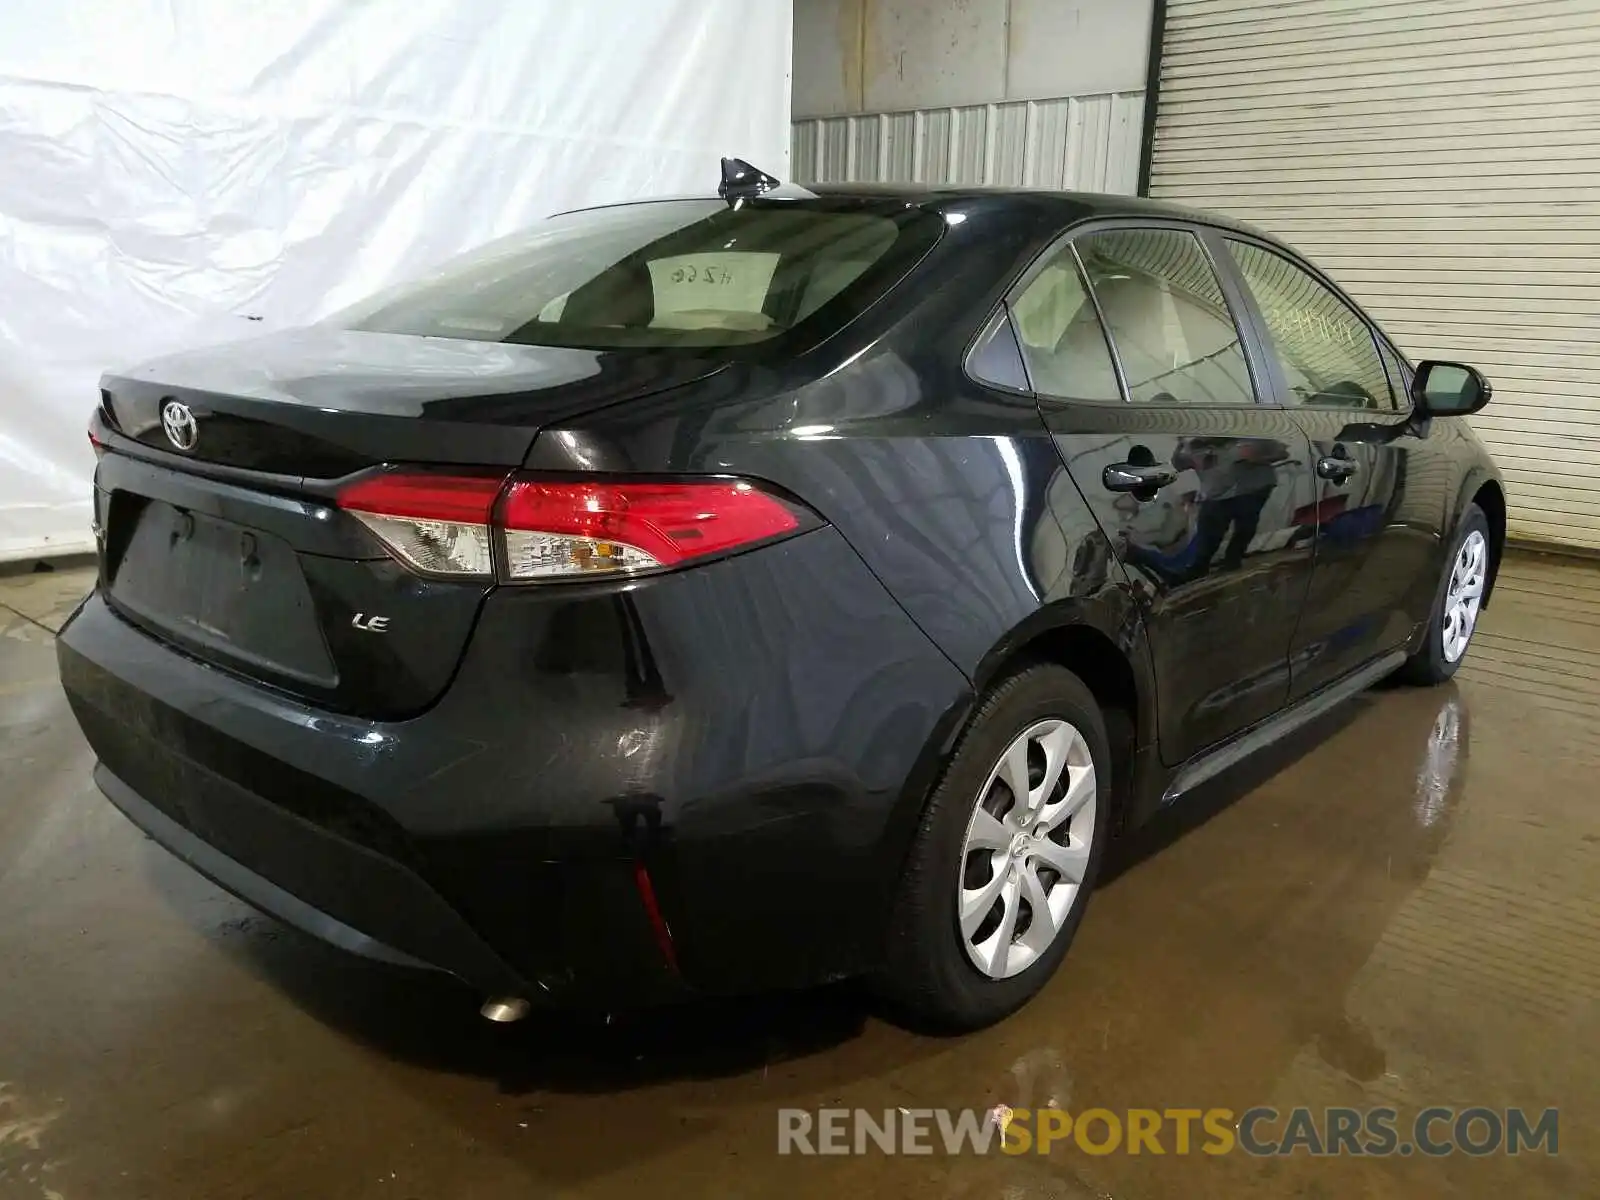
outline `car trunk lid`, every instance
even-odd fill
[[[391,464],[505,475],[521,463],[539,429],[551,421],[706,378],[721,364],[686,354],[615,354],[562,348],[480,343],[314,328],[166,359],[104,379],[96,432],[106,450],[96,477],[96,518],[102,532],[102,579],[110,600],[125,617],[195,657],[336,710],[391,720],[421,711],[442,691],[461,658],[489,581],[426,578],[399,565],[361,522],[333,501],[346,482]]]
[[[102,406],[112,427],[147,448],[191,462],[308,479],[332,479],[383,462],[517,466],[540,427],[553,420],[689,383],[713,373],[724,364],[711,357],[682,353],[608,352],[572,348],[464,341],[313,326],[235,344],[165,357],[102,381]],[[193,440],[188,448],[167,427],[163,412],[172,402],[184,406]]]

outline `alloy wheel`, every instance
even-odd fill
[[[958,921],[963,944],[972,963],[990,979],[1013,977],[1039,960],[1054,942],[1080,895],[1092,845],[1096,818],[1096,775],[1088,743],[1079,729],[1060,719],[1040,721],[1018,735],[996,762],[976,800],[964,840],[958,884]]]
[[[1467,534],[1454,560],[1444,603],[1442,630],[1442,650],[1446,662],[1456,663],[1465,652],[1475,628],[1485,587],[1488,553],[1486,537],[1480,530],[1474,529]]]

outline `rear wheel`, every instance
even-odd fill
[[[1422,646],[1406,662],[1398,674],[1406,681],[1426,685],[1444,682],[1455,674],[1472,640],[1487,588],[1491,566],[1487,519],[1477,504],[1471,504],[1461,520],[1452,552],[1448,558]]]
[[[1062,960],[1081,920],[1099,867],[1109,827],[1110,753],[1104,718],[1092,694],[1075,675],[1058,666],[1032,667],[999,683],[982,701],[925,810],[896,903],[886,964],[878,980],[880,989],[916,1022],[945,1029],[971,1029],[994,1022],[1022,1005],[1043,987]]]

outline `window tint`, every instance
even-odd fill
[[[1075,240],[1124,373],[1131,400],[1140,402],[1227,405],[1254,403],[1255,397],[1239,336],[1214,270],[1197,237],[1183,230],[1111,230]]]
[[[1011,306],[1013,323],[1036,392],[1063,399],[1122,402],[1123,397],[1099,317],[1083,284],[1070,246],[1056,254]]]
[[[1293,397],[1305,405],[1391,410],[1394,406],[1384,367],[1371,329],[1345,302],[1308,272],[1280,255],[1253,244],[1229,240],[1230,249],[1261,311],[1272,345]]]
[[[936,217],[913,210],[791,201],[752,202],[733,207],[718,199],[634,204],[567,214],[458,258],[431,278],[408,284],[331,318],[335,323],[362,330],[487,341],[603,348],[694,346],[730,347],[773,339],[812,317],[835,299],[850,298],[843,319],[882,292],[935,241],[943,225]]]
[[[1380,339],[1378,344],[1380,354],[1387,369],[1393,397],[1397,408],[1406,409],[1411,406],[1410,391],[1413,372],[1398,353]]]
[[[1002,307],[992,318],[967,361],[968,372],[973,378],[1002,388],[1025,393],[1032,390],[1009,313]]]

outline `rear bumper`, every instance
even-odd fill
[[[307,903],[237,861],[175,821],[123,783],[102,763],[95,767],[94,780],[104,795],[130,820],[154,840],[204,876],[246,902],[311,935],[348,952],[379,961],[410,968],[432,970],[443,969],[384,944]],[[235,802],[250,803],[248,795],[221,783],[219,790],[235,792]],[[464,945],[472,958],[487,951],[487,947]],[[424,900],[423,907],[438,915],[436,903]],[[467,932],[466,944],[477,940]],[[409,880],[401,890],[413,890]]]
[[[834,530],[824,529],[730,560],[625,586],[498,590],[486,604],[454,682],[431,710],[407,721],[376,722],[327,712],[195,660],[123,620],[96,593],[62,630],[57,649],[67,697],[102,765],[96,778],[113,802],[163,845],[245,900],[346,949],[445,970],[486,991],[579,1003],[647,1003],[691,994],[798,985],[856,972],[876,962],[888,898],[924,791],[967,700],[967,683],[887,595]],[[635,878],[644,864],[673,943],[666,954]]]

